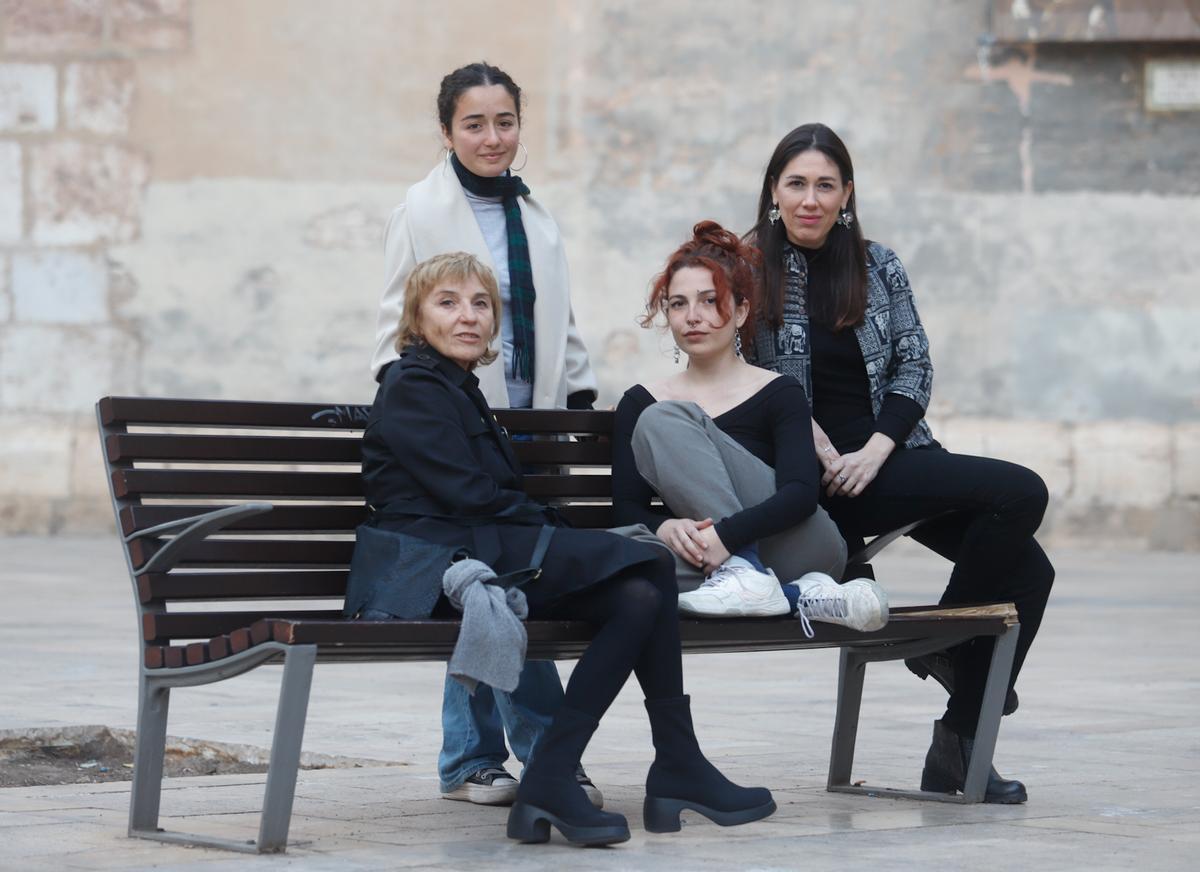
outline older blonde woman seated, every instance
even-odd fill
[[[776,807],[768,789],[735,786],[704,758],[694,736],[689,701],[683,690],[674,563],[666,549],[607,532],[566,528],[554,510],[533,501],[523,491],[520,465],[481,392],[473,370],[494,360],[500,300],[494,275],[472,255],[459,253],[436,256],[418,265],[408,277],[398,342],[402,357],[384,374],[363,440],[363,474],[373,525],[465,551],[501,574],[527,567],[543,526],[555,528],[538,579],[524,588],[531,618],[585,620],[595,628],[594,638],[577,663],[565,690],[565,700],[526,767],[508,821],[508,836],[526,842],[547,841],[551,824],[572,843],[605,845],[630,838],[625,817],[594,808],[575,776],[582,754],[601,718],[632,672],[644,691],[656,754],[646,781],[645,828],[656,833],[680,829],[679,812],[688,807],[723,825],[746,823],[770,815]],[[413,580],[414,594],[434,614],[445,609],[438,572],[431,578]]]

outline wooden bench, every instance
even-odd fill
[[[364,517],[359,445],[369,406],[109,397],[97,403],[98,421],[119,534],[123,541],[140,621],[139,714],[129,825],[130,836],[245,851],[276,852],[285,850],[314,662],[447,661],[459,632],[457,621],[354,622],[343,620],[340,609],[356,527]],[[885,629],[869,634],[816,622],[814,639],[805,638],[800,622],[792,619],[684,620],[680,629],[685,653],[741,652],[832,647],[841,648],[838,698],[827,786],[832,791],[962,802],[982,801],[1019,626],[1011,604],[962,608],[895,608]],[[249,843],[165,831],[157,827],[170,689],[222,681],[270,662],[283,662],[283,674],[258,839]],[[981,635],[997,638],[965,792],[954,796],[851,784],[851,772],[866,663],[924,655]],[[533,497],[557,503],[576,527],[610,527],[610,445],[604,438],[576,441],[548,438],[565,434],[603,436],[612,430],[611,412],[514,410],[497,413],[510,432],[538,437],[513,442],[518,457],[538,471],[525,479]],[[530,658],[575,659],[589,643],[590,629],[580,622],[528,622]]]

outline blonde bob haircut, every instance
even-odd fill
[[[416,266],[406,280],[404,299],[395,348],[399,354],[408,346],[426,342],[420,330],[420,310],[425,300],[435,289],[449,285],[459,285],[471,278],[477,279],[488,294],[493,315],[493,325],[488,345],[495,341],[501,329],[499,288],[492,270],[473,255],[465,252],[454,252],[437,255],[423,261]],[[488,365],[497,358],[499,352],[489,347],[475,365]]]

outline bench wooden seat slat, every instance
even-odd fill
[[[341,608],[356,527],[367,516],[360,473],[360,434],[369,417],[369,406],[352,404],[274,403],[109,397],[96,404],[103,454],[142,626],[138,741],[130,806],[130,834],[152,839],[181,840],[157,827],[169,690],[226,679],[271,662],[283,662],[279,711],[257,851],[281,851],[286,843],[313,664],[447,660],[459,635],[458,620],[359,622],[343,620]],[[850,781],[865,663],[927,653],[976,637],[996,637],[992,678],[1010,667],[1017,623],[1011,603],[952,608],[921,606],[893,608],[887,626],[871,634],[815,621],[813,638],[805,637],[801,622],[789,619],[680,621],[681,643],[685,653],[724,653],[837,647],[841,649],[837,713],[828,779],[829,790],[865,792]],[[524,483],[532,497],[551,502],[578,528],[612,527],[610,444],[605,438],[612,430],[612,412],[498,409],[496,419],[516,437],[513,451],[531,470]],[[593,628],[581,622],[535,621],[526,623],[530,659],[577,658],[591,640]],[[989,683],[964,801],[981,802],[1005,689],[1000,679]],[[245,851],[246,843],[188,834],[185,841]]]
[[[204,639],[229,633],[240,628],[252,627],[257,623],[274,619],[308,620],[346,624],[353,623],[342,620],[341,610],[309,610],[282,609],[268,612],[258,611],[210,611],[151,613],[144,614],[142,620],[144,641],[154,643],[185,639],[189,640]]]

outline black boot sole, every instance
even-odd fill
[[[597,826],[593,827],[572,825],[546,810],[517,800],[511,808],[507,824],[507,836],[523,843],[543,843],[549,841],[551,824],[571,843],[584,846],[599,846],[624,842],[630,840],[630,832],[627,825]]]
[[[953,694],[953,678],[952,673],[946,674],[942,668],[935,667],[931,668],[930,658],[923,657],[905,659],[904,663],[908,670],[922,680],[931,676],[939,683],[948,694]],[[1002,715],[1007,716],[1012,714],[1019,708],[1019,699],[1015,690],[1011,688],[1007,690],[1002,710]]]
[[[666,833],[679,831],[681,827],[680,813],[686,809],[696,811],[720,826],[733,826],[748,823],[762,819],[774,813],[777,807],[773,799],[762,805],[753,808],[730,811],[720,811],[695,802],[684,800],[647,796],[644,801],[643,813],[645,830],[652,833]]]
[[[961,792],[963,785],[951,776],[941,773],[924,770],[922,774],[920,789],[927,792],[953,794]],[[983,802],[989,804],[1022,804],[1027,802],[1027,792],[1022,786],[1021,790],[1005,794],[985,794]]]

